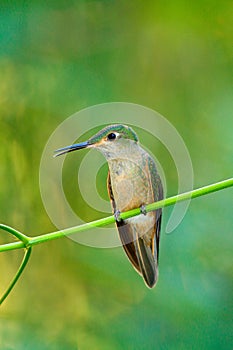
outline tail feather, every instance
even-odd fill
[[[146,245],[143,239],[143,237],[137,237],[139,238],[135,241],[136,253],[138,260],[138,261],[142,275],[147,286],[151,288],[156,284],[158,277],[158,269],[157,262],[155,259],[154,255],[153,255],[150,247]]]

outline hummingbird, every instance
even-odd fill
[[[154,287],[158,278],[158,269],[159,247],[162,213],[162,208],[146,213],[145,206],[150,203],[163,199],[163,189],[161,180],[154,161],[150,154],[141,147],[137,135],[132,128],[126,125],[118,124],[114,124],[105,127],[86,141],[55,150],[55,156],[59,156],[67,153],[86,148],[93,148],[101,152],[107,160],[109,169],[108,173],[107,182],[108,192],[118,231],[123,248],[130,262],[135,269],[143,278],[146,285],[150,288]],[[120,219],[120,213],[136,208],[141,208],[141,215],[124,220]]]

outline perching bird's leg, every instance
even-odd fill
[[[144,205],[143,204],[140,208],[140,210],[141,214],[146,215],[147,213],[146,206]]]
[[[120,214],[121,214],[120,210],[116,210],[114,213],[115,220],[118,222],[121,222],[123,220],[120,218]]]

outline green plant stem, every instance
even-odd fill
[[[19,267],[17,272],[12,280],[9,285],[7,289],[0,299],[0,306],[3,302],[7,297],[11,291],[21,275],[27,264],[28,260],[29,260],[32,248],[30,246],[29,248],[25,250],[25,253],[22,261]]]
[[[25,249],[25,253],[22,261],[16,273],[8,286],[7,290],[5,291],[3,295],[0,299],[0,306],[9,294],[20,277],[26,266],[29,259],[31,253],[32,247],[29,247]],[[20,240],[20,242],[14,242],[21,245],[21,248],[25,248],[28,243],[30,238],[13,228],[3,224],[0,224],[0,228],[6,231],[16,237],[16,238]]]
[[[26,246],[28,248],[33,246],[39,244],[52,240],[73,234],[79,232],[85,231],[96,227],[105,226],[115,222],[115,218],[113,215],[111,216],[94,221],[77,226],[65,229],[61,231],[57,231],[41,235],[34,237],[30,237],[23,235],[23,240],[21,237],[21,242],[14,242],[2,245],[0,245],[0,252],[23,248]],[[148,205],[146,207],[146,211],[148,212],[164,207],[172,205],[179,202],[198,197],[214,192],[233,186],[233,178],[229,178],[229,179],[203,187],[171,197],[165,199]],[[120,213],[120,218],[124,220],[137,215],[141,214],[140,208]],[[0,228],[3,228],[2,225],[0,225]]]
[[[3,295],[0,299],[0,306],[9,294],[21,275],[27,264],[28,263],[31,252],[33,246],[42,243],[47,242],[51,240],[70,235],[79,232],[88,230],[92,228],[107,225],[116,221],[113,215],[108,217],[78,226],[65,229],[62,231],[57,231],[50,233],[34,237],[29,237],[16,230],[13,228],[3,224],[0,224],[0,229],[4,230],[15,236],[19,241],[14,242],[6,244],[0,245],[0,252],[23,248],[25,248],[25,253],[21,264],[12,280]],[[147,205],[145,209],[148,212],[155,210],[159,208],[175,204],[175,203],[194,198],[232,186],[233,186],[233,178],[231,178],[220,182],[178,195]],[[140,208],[120,213],[120,218],[124,220],[137,215],[141,214]]]
[[[25,246],[26,246],[30,238],[13,228],[9,226],[2,224],[0,224],[0,229],[2,229],[12,234],[13,235],[25,244]]]

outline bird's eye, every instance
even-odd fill
[[[107,135],[107,139],[111,141],[116,139],[116,134],[115,133],[111,133]]]

